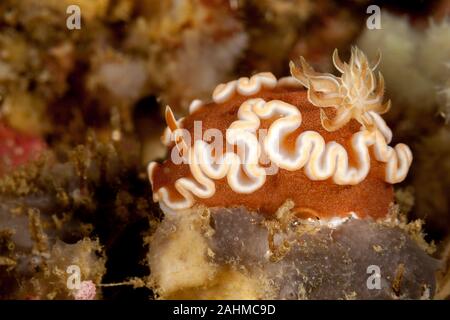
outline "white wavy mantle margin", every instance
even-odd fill
[[[236,80],[231,81],[227,83],[218,85],[213,92],[212,98],[215,103],[222,103],[228,100],[237,92],[242,95],[249,96],[258,93],[262,88],[272,89],[276,87],[278,82],[276,78],[272,73],[268,72],[262,72],[264,73],[259,73],[249,78],[247,77],[242,77]]]
[[[348,153],[342,145],[334,141],[326,143],[321,135],[314,131],[304,131],[296,139],[294,153],[284,149],[280,141],[300,127],[302,120],[301,112],[293,105],[277,100],[267,102],[260,98],[246,100],[238,110],[237,118],[226,131],[226,141],[231,145],[237,145],[246,147],[245,160],[233,152],[226,152],[216,160],[212,155],[213,146],[202,140],[196,140],[187,152],[187,158],[193,178],[180,178],[173,185],[183,199],[173,200],[167,188],[163,187],[153,192],[153,200],[172,210],[180,210],[192,207],[195,202],[194,196],[201,198],[211,198],[216,192],[214,180],[225,178],[233,192],[247,194],[255,191],[264,185],[266,178],[266,169],[259,164],[260,157],[265,154],[269,157],[270,161],[280,168],[291,171],[304,169],[307,177],[314,181],[332,178],[335,183],[341,185],[355,185],[364,180],[370,171],[370,157],[369,148],[372,146],[376,160],[386,164],[385,181],[391,184],[401,182],[406,176],[412,161],[412,152],[406,144],[397,144],[394,149],[388,145],[392,137],[392,133],[382,118],[375,112],[368,112],[367,116],[371,118],[375,124],[375,128],[369,131],[363,127],[351,137],[351,145],[359,167],[350,167]],[[280,117],[272,123],[262,145],[258,141],[256,133],[260,126],[260,119],[269,119],[276,116]],[[153,162],[147,167],[150,180],[153,186],[153,171],[157,164]]]
[[[247,77],[243,77],[224,84],[220,84],[214,89],[212,98],[215,103],[225,102],[232,98],[236,92],[244,96],[250,96],[259,92],[263,89],[272,89],[276,87],[293,88],[299,88],[304,86],[295,78],[291,76],[283,77],[277,80],[273,74],[269,72],[262,72],[256,74],[249,78]],[[204,101],[195,98],[190,104],[188,108],[189,114],[192,114],[206,105]],[[172,132],[169,127],[166,127],[161,138],[161,142],[166,146],[170,146],[171,140],[170,140]],[[182,124],[184,118],[180,118],[177,122],[178,126]]]

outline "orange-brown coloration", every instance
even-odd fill
[[[385,216],[388,212],[388,208],[393,199],[393,190],[392,185],[384,181],[385,165],[377,160],[371,155],[371,168],[367,177],[360,183],[356,185],[338,185],[329,179],[325,181],[312,181],[305,174],[303,169],[295,171],[289,171],[282,169],[275,175],[268,175],[265,184],[259,189],[251,194],[242,194],[234,192],[228,185],[226,179],[216,180],[216,192],[213,197],[205,199],[196,198],[197,202],[210,207],[230,207],[243,205],[249,209],[270,215],[275,213],[277,209],[289,198],[295,202],[295,209],[299,217],[312,217],[327,218],[337,216],[344,216],[353,211],[360,217],[369,217],[377,218]],[[262,91],[252,97],[259,97],[266,101],[275,100],[281,100],[295,106],[302,112],[302,123],[299,129],[287,139],[283,143],[293,147],[298,134],[307,130],[312,130],[320,133],[326,142],[335,141],[344,146],[348,152],[351,165],[358,165],[351,151],[350,142],[352,135],[360,129],[360,124],[353,120],[339,130],[332,132],[326,131],[321,125],[319,109],[310,103],[304,90],[298,91],[287,89],[278,88],[270,91]],[[237,112],[241,104],[250,97],[235,96],[223,104],[208,104],[183,120],[183,127],[194,136],[194,121],[201,121],[203,133],[207,128],[216,128],[224,132],[237,117]],[[176,180],[183,177],[192,177],[188,165],[176,165],[169,159],[162,164],[156,167],[153,173],[153,190],[157,190],[162,187],[168,188],[172,197],[177,199],[177,193],[173,187]],[[261,121],[261,128],[267,128],[272,121]]]

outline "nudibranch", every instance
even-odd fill
[[[341,62],[336,51],[333,57],[334,65],[342,73],[341,77],[315,72],[302,58],[300,66],[291,65],[292,76],[278,80],[270,73],[261,73],[245,78],[218,85],[212,96],[212,102],[206,103],[196,100],[190,105],[190,114],[177,122],[169,108],[165,111],[168,125],[162,140],[171,150],[169,158],[163,164],[151,163],[148,169],[154,197],[166,211],[187,209],[197,204],[226,207],[241,206],[267,214],[274,213],[287,199],[291,199],[299,216],[320,218],[343,217],[354,214],[360,217],[370,216],[376,218],[385,216],[393,199],[392,184],[400,182],[406,177],[413,156],[408,146],[401,144],[391,147],[392,132],[380,115],[389,110],[390,102],[383,103],[384,83],[381,75],[376,76],[374,72],[377,63],[371,66],[362,52],[354,48],[349,64]]]
[[[210,102],[194,100],[186,117],[177,120],[168,106],[165,113],[167,127],[161,139],[169,151],[169,157],[161,164],[152,161],[147,168],[155,200],[166,215],[151,236],[148,258],[151,271],[152,290],[162,298],[193,299],[266,299],[424,298],[433,296],[436,261],[425,253],[428,248],[420,233],[420,227],[409,228],[395,213],[392,185],[405,179],[412,161],[412,152],[405,144],[389,145],[393,134],[381,116],[390,109],[390,102],[383,102],[384,82],[381,74],[375,75],[376,64],[370,64],[363,52],[353,47],[349,62],[344,64],[334,52],[333,61],[341,76],[318,73],[301,58],[299,66],[291,63],[291,76],[279,79],[267,72],[217,85]],[[382,273],[368,278],[374,270]]]

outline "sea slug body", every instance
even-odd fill
[[[403,181],[407,175],[413,159],[411,150],[404,144],[390,145],[393,135],[381,115],[389,110],[391,102],[383,103],[384,83],[382,76],[374,73],[377,63],[371,66],[366,57],[359,49],[353,47],[350,61],[344,64],[334,52],[333,61],[341,76],[315,72],[302,57],[300,65],[290,64],[291,76],[277,80],[273,74],[266,72],[217,85],[210,102],[194,100],[186,117],[176,120],[170,108],[165,111],[167,126],[162,138],[170,153],[164,163],[150,162],[148,172],[155,200],[166,216],[153,234],[148,259],[154,291],[162,298],[177,299],[342,299],[351,296],[362,299],[383,298],[419,298],[432,296],[435,286],[434,274],[437,264],[412,237],[400,228],[401,224],[394,214],[393,184]],[[367,267],[376,263],[382,270],[380,292],[366,287]],[[393,283],[399,269],[402,273],[403,287]]]

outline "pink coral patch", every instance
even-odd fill
[[[75,292],[74,296],[76,300],[92,300],[95,298],[96,294],[96,285],[90,280],[86,281],[82,281],[80,284],[80,288]]]
[[[13,129],[8,127],[4,124],[0,122],[0,176],[8,172],[8,170],[15,168],[35,159],[46,149],[46,145],[42,138],[21,133]]]

